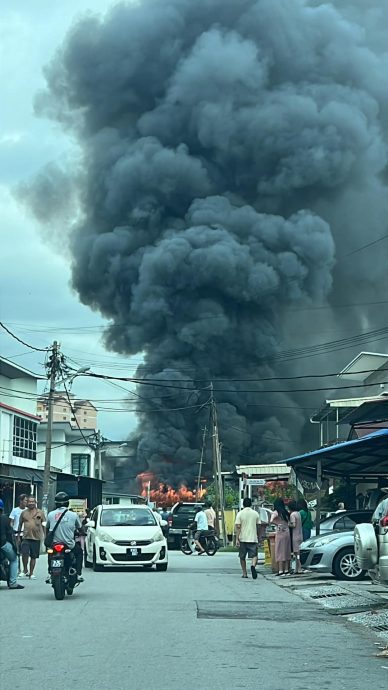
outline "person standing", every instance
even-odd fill
[[[239,549],[239,555],[242,572],[242,578],[248,578],[247,573],[246,560],[247,556],[251,558],[251,573],[253,579],[257,579],[257,573],[256,568],[258,557],[258,553],[259,531],[261,522],[258,513],[252,509],[252,500],[247,496],[243,501],[243,509],[237,514],[235,522],[236,544]]]
[[[301,518],[303,538],[303,542],[311,538],[311,532],[313,525],[312,516],[307,503],[304,499],[300,499],[298,503],[298,508]]]
[[[302,571],[300,557],[300,547],[303,541],[303,536],[301,516],[298,510],[297,502],[295,500],[291,500],[288,505],[288,509],[290,513],[289,524],[291,532],[292,551],[295,558],[295,574],[301,574]]]
[[[9,577],[8,588],[12,590],[15,589],[24,589],[24,587],[17,583],[18,566],[16,546],[14,539],[13,529],[11,527],[9,517],[4,514],[4,503],[0,498],[0,549],[9,562]]]
[[[21,513],[19,523],[19,533],[21,537],[21,545],[20,549],[22,558],[23,570],[19,577],[28,577],[31,579],[36,579],[34,572],[36,561],[39,557],[40,553],[40,546],[44,536],[43,523],[45,519],[44,514],[41,510],[37,508],[36,500],[34,496],[27,497],[27,508]]]
[[[26,509],[27,505],[27,494],[21,494],[18,499],[18,507],[14,507],[9,516],[10,522],[11,527],[13,531],[14,540],[16,545],[17,550],[18,562],[18,571],[20,574],[20,547],[19,524],[20,516],[22,512]]]
[[[275,541],[275,559],[278,565],[278,576],[284,576],[289,575],[289,566],[291,558],[291,544],[289,524],[289,514],[282,498],[279,497],[274,500],[274,511],[271,517],[271,523],[276,526]]]
[[[212,502],[210,501],[206,501],[205,504],[205,509],[204,511],[207,518],[208,524],[208,529],[215,530],[216,532],[216,513],[212,506]]]

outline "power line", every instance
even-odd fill
[[[388,234],[385,234],[377,239],[359,247],[339,257],[338,257],[337,261],[339,261],[347,257],[355,254],[371,246],[375,245],[388,238]]]
[[[0,321],[0,327],[9,335],[18,342],[22,344],[32,350],[40,352],[46,352],[50,349],[48,348],[38,348],[28,343],[21,339],[6,327],[4,323]]]

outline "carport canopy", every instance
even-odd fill
[[[321,477],[343,477],[349,479],[377,479],[388,475],[388,429],[382,429],[357,439],[336,444],[281,461],[293,468],[297,475],[313,479],[317,479],[317,470]]]

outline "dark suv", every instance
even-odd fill
[[[183,530],[187,530],[189,524],[193,522],[198,507],[205,505],[202,503],[179,502],[174,505],[171,511],[171,513],[168,519],[169,526],[168,541],[169,545],[173,545],[179,548]]]

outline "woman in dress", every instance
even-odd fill
[[[289,526],[291,531],[292,549],[295,559],[295,574],[301,574],[302,570],[300,558],[300,547],[303,541],[303,536],[301,516],[298,510],[298,506],[296,500],[291,500],[288,505],[288,509],[290,513]]]
[[[311,536],[311,532],[313,525],[312,517],[306,501],[302,499],[298,501],[298,509],[301,517],[303,537],[303,541],[309,540]]]
[[[274,501],[274,511],[271,517],[271,523],[276,526],[275,541],[275,557],[278,567],[278,571],[277,575],[284,576],[289,574],[289,565],[291,558],[291,546],[289,524],[289,514],[285,506],[283,499],[279,497]]]

